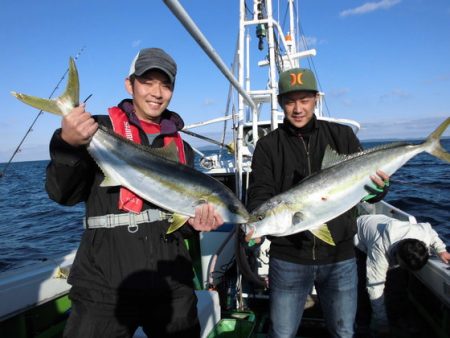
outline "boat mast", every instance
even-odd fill
[[[289,35],[290,39],[288,45],[288,53],[292,54],[296,52],[297,50],[296,32],[295,28],[294,15],[293,0],[289,0],[288,5],[289,3],[289,14],[290,22],[289,20],[290,26]],[[299,63],[296,61],[294,65],[294,67],[298,67]]]
[[[258,105],[258,110],[254,110],[251,117],[252,127],[252,138],[255,146],[258,138],[257,130],[261,103],[270,103],[270,114],[271,130],[278,128],[279,116],[283,114],[278,111],[278,102],[277,98],[278,86],[278,72],[286,70],[291,68],[298,67],[299,63],[298,59],[316,54],[315,49],[299,52],[297,51],[296,34],[296,16],[294,12],[294,0],[288,0],[289,26],[289,30],[285,36],[281,27],[274,17],[273,0],[253,0],[253,17],[247,20],[244,14],[246,0],[241,0],[240,9],[241,13],[240,18],[240,34],[239,53],[245,53],[245,58],[241,56],[241,66],[245,59],[247,68],[245,86],[248,93]],[[250,78],[249,63],[251,50],[248,37],[244,47],[243,33],[247,30],[247,37],[251,26],[256,26],[257,35],[260,40],[258,46],[261,51],[263,47],[262,39],[266,37],[268,46],[267,59],[262,61],[258,62],[258,66],[269,66],[267,88],[258,90],[254,90],[250,89]],[[284,55],[280,52],[284,49]],[[244,72],[241,68],[239,72]],[[245,82],[240,82],[243,86]]]
[[[235,167],[237,177],[236,180],[236,191],[239,198],[242,198],[242,185],[238,183],[242,182],[242,151],[243,129],[243,114],[244,100],[253,112],[258,108],[255,103],[245,90],[243,84],[243,79],[240,77],[238,82],[234,76],[209,42],[185,10],[181,5],[178,0],[164,0],[165,3],[186,29],[218,68],[225,76],[232,85],[238,92],[240,105],[239,104],[238,131],[236,138]],[[245,4],[241,2],[241,15],[245,15]],[[239,63],[239,74],[243,74],[241,70],[243,61],[240,56]],[[242,47],[241,36],[239,45]],[[244,9],[242,13],[242,5]]]
[[[270,71],[269,88],[271,99],[271,129],[273,130],[277,128],[278,124],[278,115],[277,84],[277,74],[275,54],[274,24],[273,15],[272,0],[266,1],[268,21],[267,25],[268,27],[268,37],[269,59]]]

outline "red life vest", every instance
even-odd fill
[[[139,132],[139,128],[135,125],[130,123],[127,115],[123,110],[118,107],[113,107],[108,109],[109,114],[113,127],[114,132],[136,143],[141,144],[141,140]],[[141,212],[143,204],[143,200],[138,196],[124,187],[121,187],[118,207],[122,210],[137,213]],[[164,146],[174,141],[178,150],[179,161],[185,165],[186,161],[183,142],[178,132],[174,133],[176,134],[164,135]],[[159,124],[142,121],[140,119],[141,126],[144,131],[149,134],[161,134],[161,128]]]

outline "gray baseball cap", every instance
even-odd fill
[[[163,50],[159,48],[146,48],[139,51],[139,52],[133,60],[130,68],[129,75],[130,77],[132,75],[141,76],[147,71],[151,69],[158,69],[164,72],[169,78],[172,85],[175,80],[177,69],[176,63],[170,55],[169,55]]]

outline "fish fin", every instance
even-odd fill
[[[202,205],[208,203],[208,202],[205,198],[201,198],[195,202],[193,206],[196,207],[200,205]]]
[[[432,145],[431,150],[426,150],[427,152],[440,159],[447,162],[450,162],[450,154],[447,152],[445,150],[440,143],[440,138],[444,131],[446,130],[450,123],[450,117],[449,117],[436,128],[436,130],[431,133],[428,137],[426,141],[426,143],[431,143]]]
[[[324,156],[322,162],[321,169],[324,169],[329,168],[347,159],[349,155],[342,155],[338,153],[328,145],[327,145]]]
[[[105,177],[101,183],[100,182],[100,187],[112,187],[121,185],[121,184],[117,182],[108,176],[105,176]]]
[[[24,103],[40,110],[62,116],[67,114],[75,107],[79,105],[79,81],[77,69],[73,58],[70,58],[69,63],[69,76],[67,86],[65,92],[59,97],[55,99],[45,99],[15,92],[11,92],[11,94]]]
[[[178,149],[173,141],[163,147],[159,148],[153,148],[149,145],[137,144],[123,136],[114,132],[114,131],[105,126],[99,125],[99,128],[110,136],[118,139],[122,142],[130,144],[132,147],[140,149],[151,154],[159,157],[165,159],[175,162],[179,163]]]
[[[189,218],[189,216],[187,216],[174,213],[170,219],[170,223],[171,223],[168,229],[166,234],[169,234],[177,230],[183,226]]]
[[[68,278],[69,270],[67,267],[61,268],[63,267],[59,266],[55,269],[54,273],[53,278],[62,279],[66,279]]]
[[[149,148],[148,151],[158,156],[175,162],[179,162],[178,150],[174,141],[171,141],[170,143],[161,148]]]
[[[338,153],[328,145],[327,145],[321,166],[321,170],[332,167],[342,162],[372,153],[382,150],[391,149],[401,146],[407,145],[407,142],[393,142],[393,143],[376,146],[366,150],[351,154],[340,154]]]
[[[313,235],[330,245],[334,246],[337,244],[335,244],[327,224],[322,224],[322,225],[316,228],[308,230],[313,234]]]
[[[236,151],[235,143],[233,142],[229,143],[227,146],[226,144],[226,148],[229,154],[234,154]]]

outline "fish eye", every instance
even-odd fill
[[[264,219],[264,216],[263,215],[259,215],[258,217],[257,215],[257,220],[260,221]]]
[[[235,205],[228,205],[228,210],[232,212],[233,213],[237,213],[239,212],[239,208]]]

